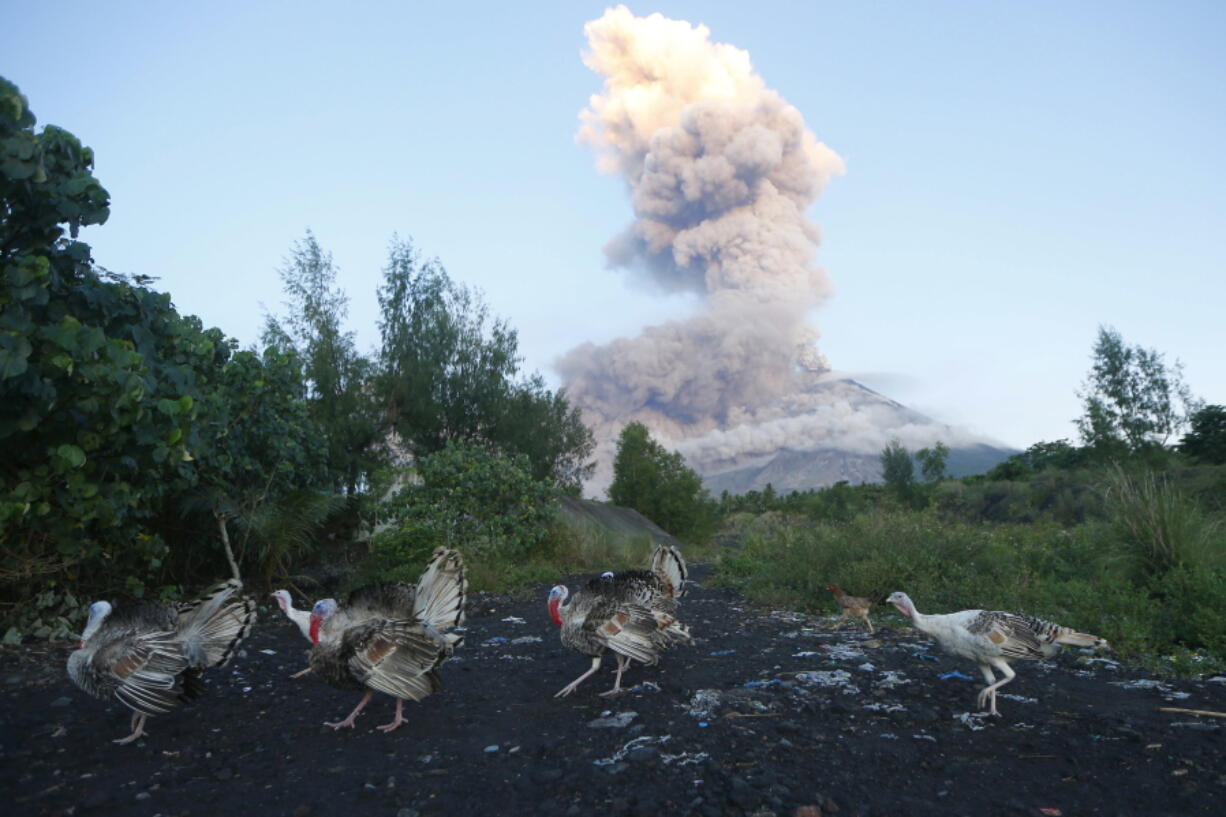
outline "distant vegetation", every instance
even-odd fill
[[[1175,672],[1193,674],[1226,669],[1226,408],[1196,402],[1182,382],[1179,365],[1167,366],[1158,352],[1126,346],[1114,330],[1102,328],[1094,348],[1092,370],[1083,389],[1082,446],[1063,440],[1036,444],[982,475],[944,480],[939,448],[911,453],[894,441],[881,452],[885,485],[836,486],[780,497],[770,490],[719,499],[726,535],[739,539],[740,547],[719,559],[717,578],[766,604],[834,611],[824,585],[834,582],[854,593],[882,599],[893,590],[905,590],[927,613],[986,607],[1022,610],[1107,637],[1122,655],[1152,662]],[[917,479],[913,459],[920,461],[922,476]]]

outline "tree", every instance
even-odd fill
[[[920,449],[915,456],[920,463],[923,476],[926,481],[935,482],[944,479],[946,475],[946,463],[950,450],[944,443],[938,441],[933,447]]]
[[[1183,452],[1198,462],[1209,464],[1226,464],[1226,406],[1218,405],[1206,405],[1194,413],[1190,420],[1190,430],[1182,439],[1180,447]]]
[[[336,270],[330,254],[325,253],[309,230],[305,239],[293,245],[289,258],[280,271],[287,299],[284,323],[267,315],[263,343],[293,350],[304,363],[304,375],[307,386],[306,399],[311,417],[322,432],[334,489],[353,496],[379,462],[376,445],[380,439],[380,421],[371,388],[374,372],[374,364],[356,351],[353,331],[345,332],[341,325],[348,312],[348,297],[336,285]]]
[[[892,439],[881,452],[880,459],[883,479],[888,490],[902,501],[911,501],[915,493],[914,463],[910,454],[898,439]]]
[[[635,509],[673,535],[688,541],[698,541],[710,534],[713,522],[712,505],[697,473],[686,466],[680,453],[668,451],[651,437],[645,425],[639,422],[631,422],[624,427],[619,437],[614,464],[614,478],[609,490],[610,500],[615,504]]]
[[[436,259],[424,263],[411,243],[394,240],[379,292],[382,346],[377,390],[393,429],[415,457],[442,450],[449,441],[481,441],[491,443],[507,453],[523,453],[529,458],[531,473],[538,478],[548,477],[573,492],[591,471],[592,434],[582,423],[579,408],[570,406],[563,393],[550,393],[539,376],[519,377],[518,334],[503,320],[493,318],[479,294],[452,280]]]
[[[1186,425],[1189,417],[1199,407],[1182,378],[1182,365],[1177,361],[1168,367],[1162,353],[1139,346],[1128,347],[1118,332],[1110,327],[1100,327],[1092,356],[1092,368],[1078,395],[1083,400],[1084,414],[1075,421],[1086,445],[1105,455],[1136,453],[1146,448],[1165,445],[1168,439]]]
[[[5,616],[23,609],[17,602],[35,593],[57,596],[71,616],[72,591],[142,594],[154,583],[172,576],[192,581],[218,576],[218,548],[200,547],[201,535],[217,529],[184,523],[184,501],[205,486],[257,475],[266,486],[270,467],[283,478],[270,496],[312,483],[317,477],[309,458],[312,429],[302,420],[300,371],[250,353],[236,353],[237,343],[174,309],[169,295],[146,288],[147,278],[127,279],[94,266],[90,246],[75,239],[81,225],[104,223],[109,212],[107,193],[92,175],[93,153],[69,133],[49,126],[37,133],[24,96],[0,78],[0,365],[0,580]],[[308,456],[295,457],[294,445]]]
[[[420,572],[420,564],[437,545],[457,547],[486,561],[525,559],[545,541],[556,513],[558,491],[550,481],[532,478],[525,455],[506,455],[480,443],[450,442],[441,450],[422,457],[415,463],[420,482],[406,486],[401,492],[383,504],[381,515],[396,520],[386,529],[375,535],[372,544],[372,567],[384,578],[414,581]]]

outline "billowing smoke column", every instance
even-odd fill
[[[620,5],[584,27],[590,45],[583,61],[604,78],[604,88],[581,114],[580,141],[596,149],[600,169],[626,179],[636,220],[604,248],[611,264],[639,271],[667,292],[688,291],[699,295],[703,310],[695,317],[648,328],[639,337],[619,339],[602,347],[586,344],[569,351],[557,364],[569,392],[596,430],[602,467],[591,487],[603,490],[611,476],[609,464],[616,434],[627,421],[640,420],[695,465],[729,464],[778,449],[784,430],[794,448],[845,425],[850,416],[810,390],[819,373],[830,369],[815,347],[818,334],[807,314],[833,292],[827,276],[814,262],[820,232],[803,212],[844,164],[808,130],[800,112],[763,84],[745,51],[709,40],[709,29],[655,14],[641,19]]]

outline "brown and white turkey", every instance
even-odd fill
[[[98,698],[114,697],[133,710],[131,734],[114,742],[126,744],[146,734],[143,729],[148,716],[166,713],[180,704],[198,697],[205,688],[200,674],[207,668],[226,665],[249,632],[257,614],[254,599],[241,596],[242,583],[234,578],[212,588],[192,601],[177,604],[143,604],[114,607],[106,600],[92,603],[78,649],[69,656],[67,674],[82,690]]]
[[[308,635],[314,645],[309,656],[310,669],[325,682],[340,689],[366,690],[364,696],[346,719],[324,724],[335,729],[354,726],[355,719],[377,690],[397,698],[395,720],[376,728],[388,733],[402,724],[404,700],[419,701],[442,688],[436,670],[451,656],[463,637],[450,631],[463,623],[467,586],[467,579],[462,558],[456,550],[437,548],[415,587],[399,583],[380,583],[355,590],[341,607],[333,598],[317,601],[311,611]]]
[[[1019,659],[1042,659],[1055,655],[1062,645],[1109,648],[1107,641],[1094,635],[1078,632],[1051,622],[1017,613],[975,609],[940,615],[927,615],[918,612],[906,593],[894,592],[886,599],[911,620],[916,628],[935,639],[945,652],[975,661],[987,684],[978,694],[977,704],[981,709],[990,702],[990,710],[978,714],[998,716],[996,697],[997,690],[1016,677],[1008,661]],[[1004,678],[997,682],[992,668],[1003,672]]]
[[[607,696],[621,692],[620,678],[632,659],[649,666],[656,664],[662,651],[677,642],[691,641],[688,628],[679,621],[679,600],[684,595],[687,570],[683,557],[674,546],[659,545],[653,555],[650,569],[608,573],[591,580],[572,596],[565,584],[552,587],[548,599],[549,616],[561,630],[560,637],[564,645],[592,658],[591,668],[555,694],[564,698],[599,669],[605,651],[611,651],[618,657],[614,687],[600,695]]]

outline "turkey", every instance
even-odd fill
[[[310,641],[311,637],[309,632],[311,615],[310,611],[293,608],[292,597],[289,591],[284,589],[279,589],[270,594],[277,602],[285,616],[297,626],[305,639]],[[308,667],[289,676],[292,680],[310,673],[312,668]]]
[[[910,598],[903,592],[893,592],[887,600],[910,618],[917,629],[933,637],[946,652],[976,661],[987,684],[978,694],[977,704],[981,709],[990,702],[990,710],[977,714],[999,716],[996,705],[997,690],[1014,679],[1015,674],[1009,664],[1011,660],[1048,658],[1057,653],[1062,645],[1109,648],[1107,641],[1096,636],[1078,632],[1047,621],[1020,614],[998,611],[968,610],[942,615],[919,614]],[[993,667],[1005,675],[1001,681],[996,681]]]
[[[310,615],[309,636],[314,645],[309,656],[310,669],[327,683],[341,689],[365,690],[365,694],[346,719],[324,724],[333,728],[353,727],[356,718],[377,690],[397,698],[395,719],[376,728],[387,733],[404,724],[403,705],[405,700],[419,701],[442,688],[436,671],[460,643],[463,637],[449,631],[463,623],[467,581],[463,560],[456,550],[437,548],[415,588],[400,583],[381,583],[358,589],[351,594],[342,608],[331,598],[316,602]]]
[[[148,716],[166,713],[181,703],[197,698],[205,688],[200,674],[206,668],[226,665],[249,632],[257,614],[254,600],[240,595],[242,583],[234,578],[215,586],[191,602],[175,604],[140,604],[113,608],[108,601],[96,601],[90,606],[87,623],[78,649],[69,656],[67,674],[82,690],[100,699],[113,696],[133,710],[131,734],[114,742],[125,745],[148,733],[143,729]]]
[[[298,609],[293,607],[292,597],[289,591],[284,589],[278,589],[271,594],[272,598],[276,599],[284,615],[298,627],[304,638],[311,640],[309,631],[311,616],[310,611]]]
[[[853,617],[861,618],[866,625],[870,634],[875,632],[868,613],[874,602],[867,598],[850,596],[837,585],[831,584],[826,586],[827,590],[831,591],[842,610],[842,614],[839,621],[847,620]]]
[[[687,572],[684,560],[676,547],[661,545],[656,549],[649,569],[604,574],[591,580],[571,597],[565,585],[553,586],[548,597],[549,616],[561,629],[560,638],[564,645],[593,658],[590,669],[559,691],[554,697],[565,697],[599,669],[605,650],[612,650],[617,657],[616,680],[612,689],[600,694],[604,696],[619,694],[621,677],[632,659],[647,665],[657,664],[659,653],[676,642],[690,642],[689,629],[678,620],[679,600],[684,593]]]

